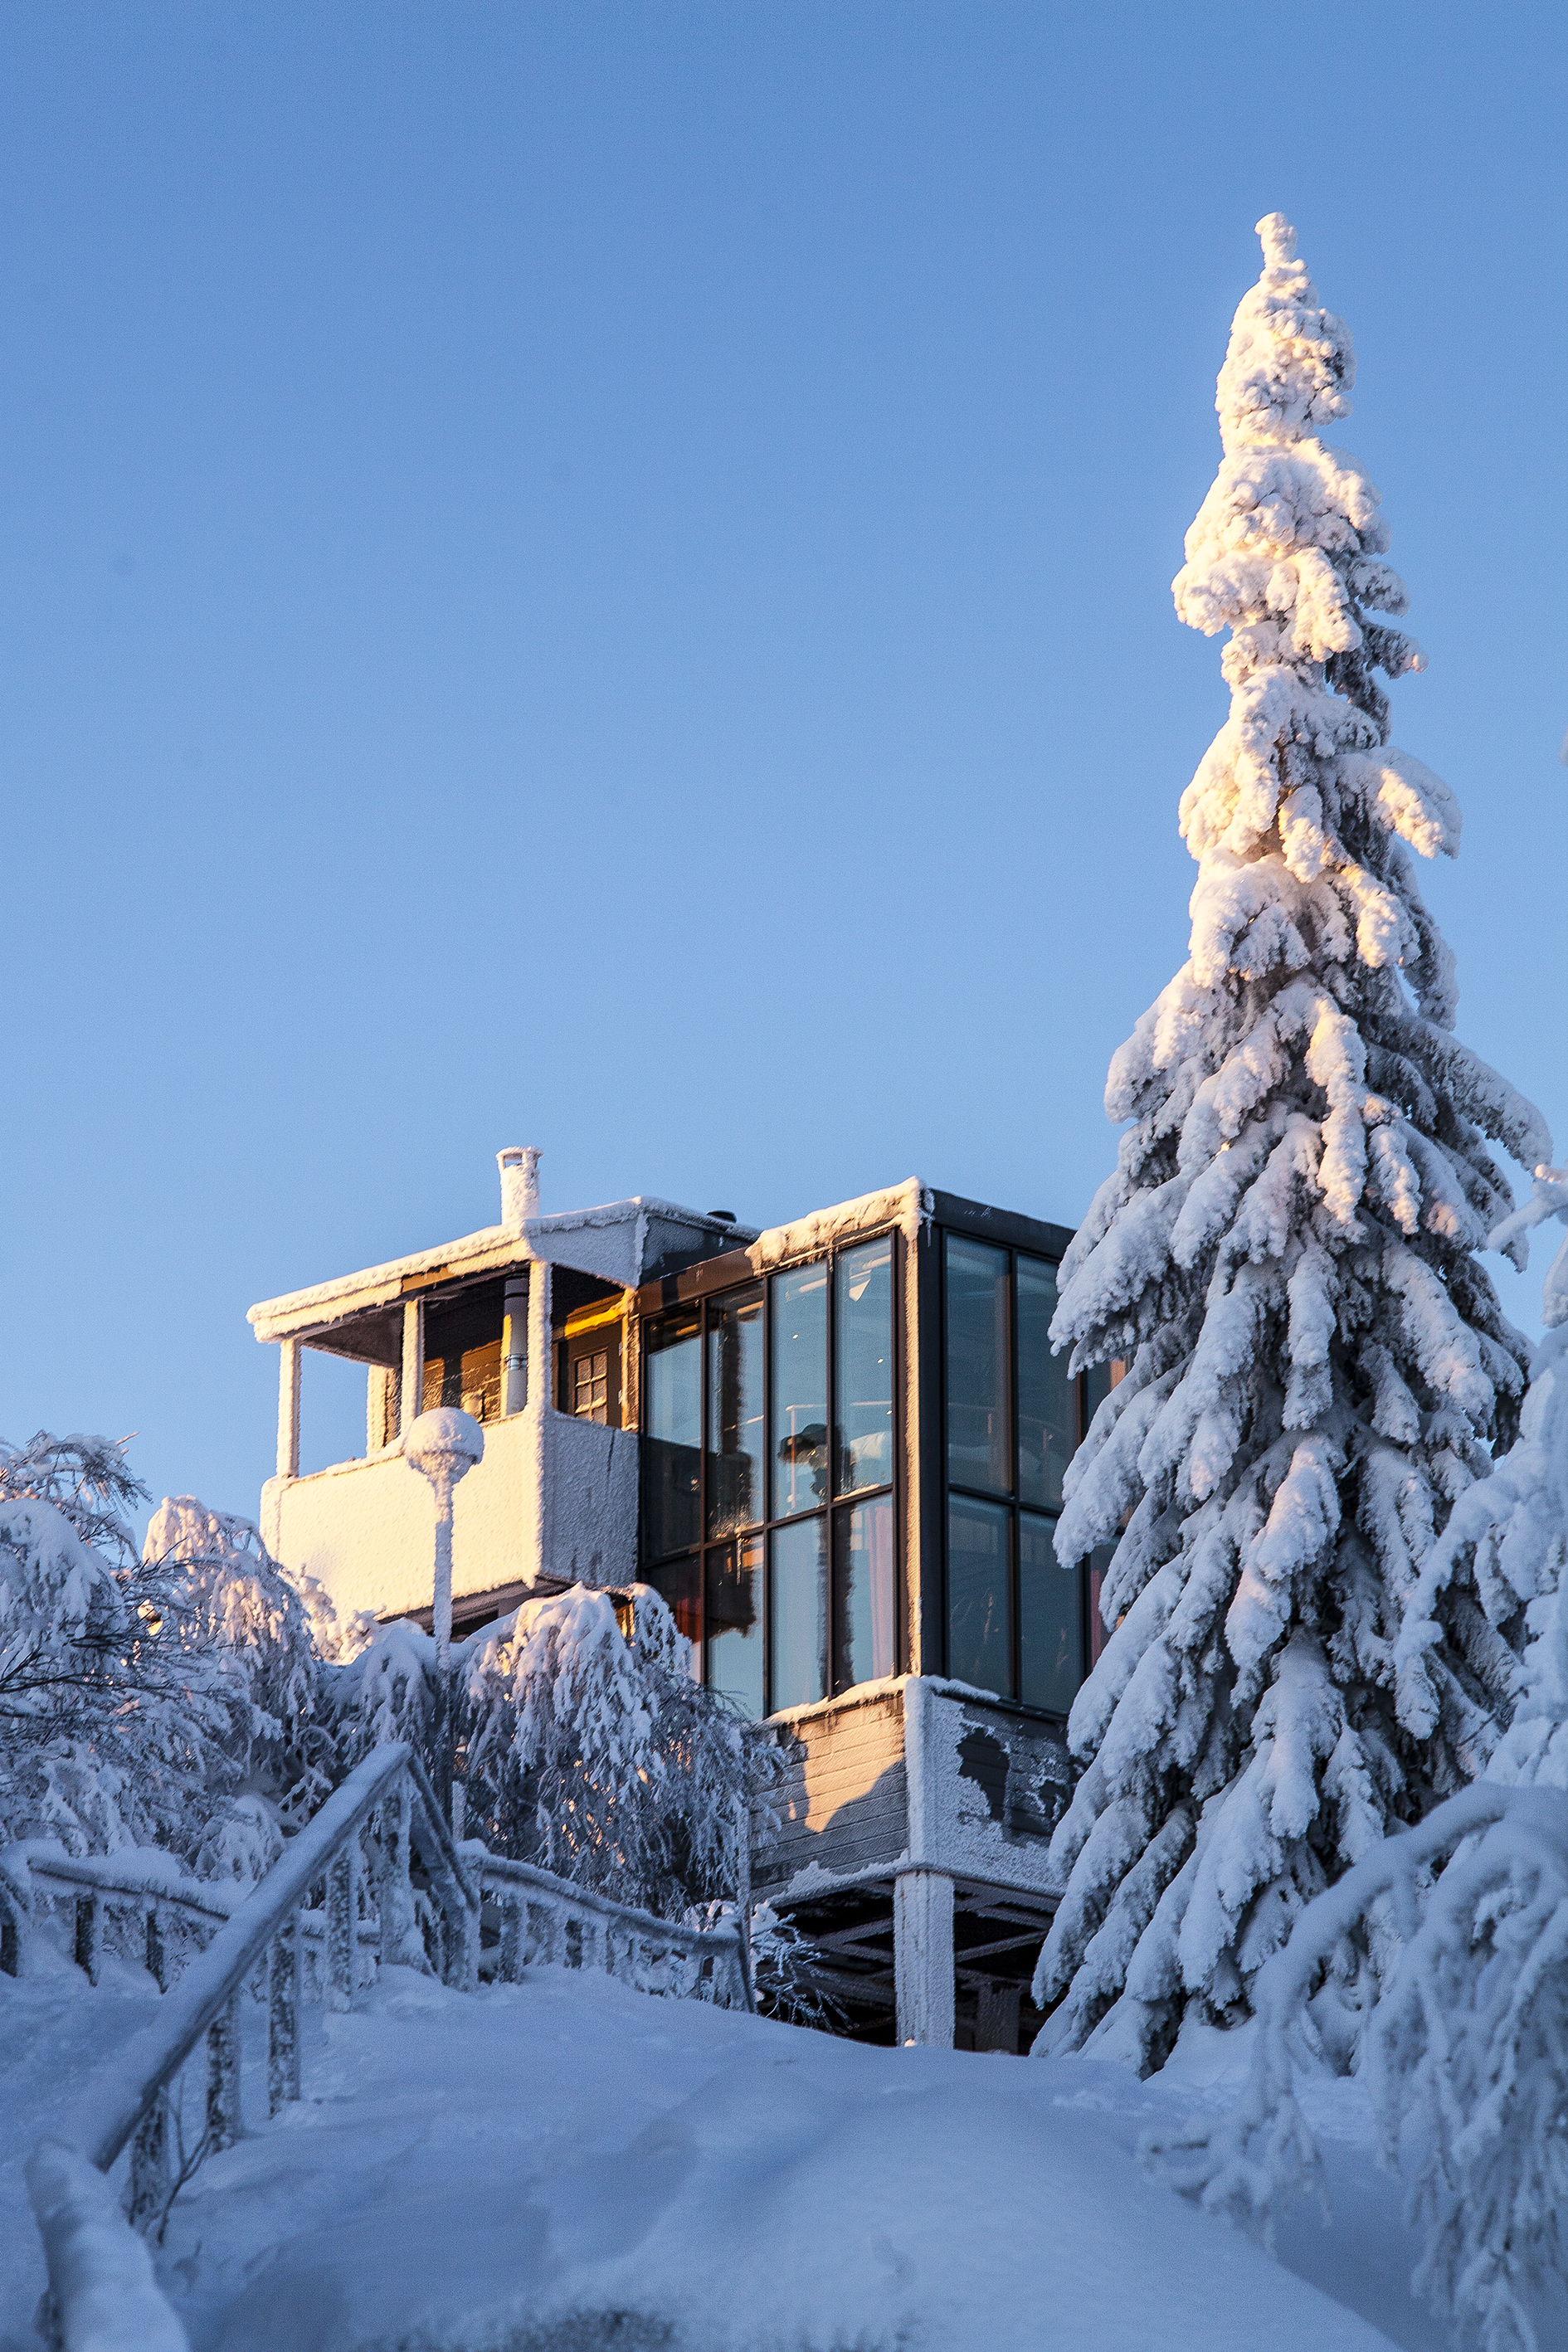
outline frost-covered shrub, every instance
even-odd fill
[[[759,1843],[775,1826],[767,1800],[781,1768],[772,1744],[691,1678],[690,1649],[659,1595],[640,1584],[628,1588],[633,1630],[628,1640],[617,1617],[617,1596],[582,1585],[532,1601],[451,1647],[458,1771],[466,1773],[465,1828],[500,1853],[523,1859],[634,1906],[670,1916],[735,1890],[739,1805],[748,1804]],[[331,1674],[340,1751],[346,1765],[383,1740],[410,1739],[437,1780],[441,1717],[435,1641],[415,1623],[378,1625],[360,1655]]]
[[[53,1836],[79,1853],[158,1843],[179,1850],[202,1832],[216,1796],[230,1778],[225,1751],[233,1719],[212,1661],[187,1639],[177,1580],[162,1565],[139,1562],[124,1507],[144,1492],[124,1465],[122,1449],[108,1440],[39,1434],[26,1447],[0,1449],[0,1834]]]
[[[774,1772],[772,1748],[691,1676],[690,1649],[659,1595],[643,1585],[629,1588],[634,1630],[625,1637],[610,1594],[578,1584],[561,1595],[523,1604],[513,1618],[473,1638],[462,1668],[469,1822],[496,1846],[632,1905],[666,1914],[732,1891],[736,1883],[738,1806],[763,1804]]]
[[[1302,1914],[1289,1944],[1257,1979],[1259,2032],[1247,2094],[1237,2112],[1196,2142],[1152,2148],[1183,2186],[1213,2208],[1256,2219],[1321,2178],[1317,2152],[1294,2095],[1297,2069],[1358,2064],[1378,2117],[1385,2162],[1407,2174],[1411,2217],[1425,2237],[1415,2287],[1494,2352],[1538,2352],[1531,2306],[1541,2282],[1568,2261],[1563,2218],[1568,2208],[1568,1244],[1546,1284],[1545,1312],[1553,1325],[1536,1355],[1516,1446],[1460,1498],[1429,1558],[1408,1613],[1398,1664],[1407,1672],[1435,1645],[1439,1599],[1462,1574],[1526,1607],[1529,1633],[1511,1721],[1481,1782],[1435,1808],[1418,1827],[1386,1839]],[[1544,1216],[1568,1217],[1568,1172],[1540,1169],[1533,1199],[1493,1237],[1503,1243]],[[1373,1945],[1384,1946],[1383,1990],[1369,2011],[1345,1999]]]
[[[164,1846],[202,1875],[258,1878],[281,1850],[277,1812],[308,1813],[337,1777],[337,1756],[320,1715],[319,1667],[304,1609],[247,1523],[209,1511],[192,1496],[168,1498],[154,1514],[140,1557],[127,1511],[147,1493],[125,1464],[123,1445],[100,1437],[37,1435],[24,1447],[0,1447],[0,1834],[57,1836],[73,1851],[112,1851],[131,1844]]]
[[[1346,414],[1354,365],[1348,331],[1321,306],[1286,222],[1260,222],[1266,267],[1237,310],[1216,397],[1224,456],[1173,586],[1180,616],[1210,635],[1226,627],[1230,714],[1182,799],[1182,830],[1198,863],[1188,961],[1111,1061],[1106,1110],[1128,1126],[1110,1177],[1065,1259],[1053,1337],[1079,1367],[1119,1358],[1128,1364],[1068,1472],[1056,1548],[1065,1567],[1114,1542],[1101,1598],[1110,1641],[1072,1709],[1068,1739],[1086,1768],[1051,1850],[1065,1891],[1036,1979],[1036,2000],[1059,2003],[1036,2049],[1084,2046],[1158,2065],[1187,2012],[1226,2023],[1247,2014],[1253,1980],[1306,1903],[1384,1836],[1481,1769],[1513,1700],[1523,1627],[1514,1590],[1462,1559],[1438,1587],[1421,1570],[1451,1510],[1514,1435],[1527,1352],[1474,1254],[1512,1201],[1487,1139],[1530,1165],[1551,1150],[1540,1115],[1455,1039],[1453,959],[1421,898],[1411,855],[1457,852],[1460,813],[1437,777],[1388,743],[1388,701],[1376,681],[1424,667],[1417,647],[1375,614],[1405,609],[1375,490],[1355,462],[1319,436]]]
[[[229,1709],[226,1758],[243,1785],[278,1803],[288,1817],[307,1818],[339,1775],[340,1759],[324,1715],[322,1673],[310,1613],[299,1592],[268,1553],[252,1522],[210,1509],[194,1496],[165,1497],[149,1525],[142,1556],[147,1566],[163,1570],[177,1591],[184,1640],[208,1654]],[[249,1812],[236,1814],[236,1837],[242,1836]]]

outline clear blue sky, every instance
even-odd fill
[[[1070,1223],[1114,1155],[1100,1101],[1108,1055],[1184,957],[1192,866],[1176,835],[1176,800],[1225,709],[1217,647],[1175,623],[1167,585],[1217,457],[1212,385],[1266,209],[1291,215],[1324,299],[1352,324],[1361,373],[1345,442],[1379,482],[1431,670],[1396,688],[1396,740],[1449,778],[1467,810],[1465,855],[1429,886],[1461,965],[1461,1034],[1539,1099],[1568,1149],[1563,1028],[1565,213],[1568,12],[1558,6],[675,5],[10,5],[0,13],[1,400],[6,1092],[0,1431],[130,1429],[147,1481],[249,1514],[273,1452],[275,1362],[244,1322],[252,1300],[491,1222],[498,1145],[538,1142],[547,1208],[650,1192],[769,1223],[909,1174]],[[307,1462],[360,1447],[358,1408],[319,1359],[307,1372]],[[1538,1271],[1504,1298],[1531,1323]]]

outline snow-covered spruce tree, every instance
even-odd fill
[[[1473,1255],[1512,1199],[1483,1138],[1530,1164],[1551,1156],[1540,1115],[1455,1040],[1452,958],[1420,898],[1409,851],[1456,853],[1460,818],[1450,792],[1416,761],[1387,748],[1387,701],[1373,678],[1422,667],[1415,646],[1369,613],[1405,610],[1374,488],[1353,461],[1318,436],[1349,411],[1350,336],[1319,303],[1286,221],[1262,221],[1265,269],[1238,308],[1217,390],[1223,458],[1173,586],[1178,614],[1207,634],[1233,631],[1222,662],[1232,709],[1182,800],[1182,830],[1197,862],[1189,959],[1111,1062],[1107,1113],[1130,1123],[1110,1178],[1066,1258],[1053,1336],[1081,1364],[1127,1362],[1069,1473],[1056,1546],[1064,1566],[1115,1541],[1101,1601],[1110,1640],[1073,1708],[1068,1738],[1086,1767],[1051,1849],[1065,1891],[1036,1976],[1036,1999],[1061,2002],[1037,2047],[1113,2051],[1146,2069],[1162,2063],[1186,2012],[1226,2022],[1247,2014],[1250,1982],[1303,1905],[1383,1836],[1481,1769],[1513,1685],[1520,1624],[1490,1621],[1473,1576],[1458,1575],[1436,1600],[1437,1637],[1413,1664],[1396,1712],[1394,1653],[1425,1556],[1458,1498],[1513,1435],[1526,1351]]]
[[[1490,1604],[1499,1617],[1523,1604],[1530,1630],[1512,1718],[1482,1780],[1433,1809],[1414,1831],[1385,1839],[1308,1907],[1254,1986],[1258,2025],[1247,2091],[1236,2110],[1194,2137],[1149,2140],[1146,2150],[1186,2192],[1247,2221],[1267,2219],[1307,2186],[1322,2192],[1321,2162],[1294,2092],[1297,2069],[1356,2062],[1376,2116],[1384,2163],[1406,2176],[1410,2217],[1424,2237],[1414,2287],[1489,2352],[1538,2352],[1542,2290],[1568,2262],[1568,2141],[1562,2113],[1568,2072],[1568,1244],[1563,1244],[1544,1290],[1547,1335],[1535,1355],[1516,1444],[1459,1499],[1428,1557],[1395,1654],[1403,1678],[1442,1640],[1437,1599],[1462,1575],[1502,1590]],[[1540,1168],[1532,1199],[1492,1237],[1499,1246],[1550,1215],[1568,1223],[1568,1171]],[[1343,2002],[1374,1940],[1392,1951],[1376,2006],[1359,2014]]]

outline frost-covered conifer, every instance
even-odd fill
[[[1319,2155],[1294,2092],[1297,2066],[1356,2067],[1369,2092],[1387,2165],[1405,2174],[1411,2216],[1425,2242],[1414,2285],[1489,2352],[1539,2352],[1542,2288],[1568,2256],[1568,2140],[1563,2129],[1563,2084],[1568,2079],[1568,1243],[1544,1288],[1548,1333],[1534,1359],[1517,1442],[1489,1477],[1467,1489],[1429,1555],[1395,1654],[1402,1680],[1441,1642],[1440,1598],[1458,1579],[1473,1576],[1499,1617],[1523,1604],[1530,1627],[1511,1721],[1480,1781],[1435,1808],[1414,1831],[1385,1839],[1307,1909],[1255,1987],[1259,2025],[1247,2091],[1235,2112],[1184,2139],[1150,2140],[1148,2150],[1189,2193],[1247,2220],[1268,2216],[1306,2185],[1322,2186]],[[1532,1199],[1492,1237],[1500,1244],[1550,1215],[1568,1221],[1568,1171],[1540,1169]],[[1374,1944],[1384,1953],[1380,1996],[1370,2011],[1348,1999]]]
[[[1208,635],[1232,630],[1222,661],[1231,712],[1181,802],[1182,830],[1197,862],[1189,959],[1111,1062],[1106,1109],[1129,1125],[1111,1176],[1068,1255],[1053,1337],[1083,1363],[1127,1362],[1068,1475],[1057,1551],[1066,1566],[1115,1541],[1101,1600],[1111,1638],[1074,1707],[1068,1737],[1087,1766],[1052,1848],[1065,1892],[1037,1974],[1037,1999],[1061,2001],[1041,2047],[1094,2046],[1158,2065],[1189,2007],[1213,2021],[1244,2016],[1251,1980],[1304,1903],[1384,1836],[1481,1768],[1514,1685],[1520,1625],[1488,1617],[1508,1595],[1462,1571],[1430,1600],[1436,1637],[1407,1660],[1395,1706],[1395,1653],[1434,1536],[1514,1429],[1526,1352],[1473,1254],[1512,1201],[1484,1138],[1530,1164],[1551,1154],[1540,1115],[1455,1039],[1452,959],[1420,897],[1410,851],[1456,853],[1460,818],[1451,793],[1418,761],[1387,747],[1387,703],[1374,678],[1421,667],[1419,649],[1374,614],[1405,609],[1374,489],[1355,462],[1319,436],[1349,411],[1351,338],[1319,299],[1279,215],[1259,224],[1266,267],[1237,309],[1216,397],[1224,457],[1173,586],[1178,614]]]

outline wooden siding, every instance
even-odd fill
[[[780,1727],[788,1758],[787,1778],[773,1800],[782,1822],[778,1843],[759,1863],[758,1885],[782,1885],[811,1865],[837,1875],[892,1867],[907,1846],[907,1796],[903,1753],[902,1694],[895,1690],[861,1702],[851,1697]]]

